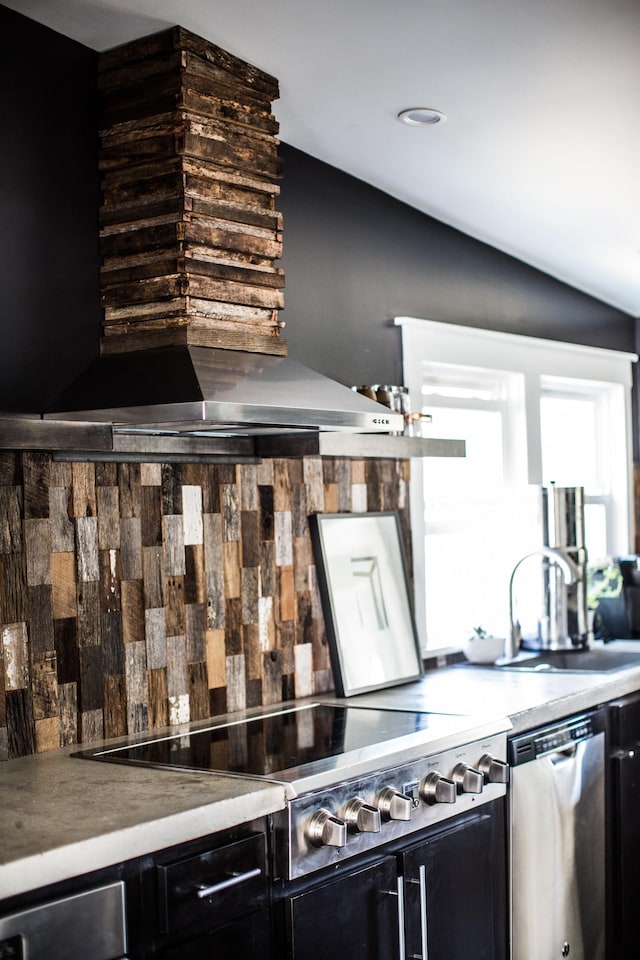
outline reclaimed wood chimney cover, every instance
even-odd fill
[[[100,162],[103,196],[101,211],[101,293],[105,314],[101,353],[108,354],[179,345],[197,345],[285,356],[287,342],[281,337],[284,271],[275,265],[282,252],[282,219],[275,207],[282,162],[278,155],[277,122],[271,112],[272,101],[278,97],[278,80],[178,26],[102,53],[98,64],[101,99]]]

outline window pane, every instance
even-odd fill
[[[543,484],[555,483],[562,486],[582,486],[592,495],[601,492],[598,473],[598,459],[596,453],[597,423],[596,416],[596,400],[548,395],[540,399]]]

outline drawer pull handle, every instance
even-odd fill
[[[204,899],[215,894],[259,876],[262,872],[261,868],[257,867],[244,873],[234,874],[226,879],[214,884],[208,886],[204,885],[199,885],[196,890],[198,899]]]

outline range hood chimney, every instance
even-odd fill
[[[102,206],[101,211],[101,290],[105,316],[99,356],[45,414],[50,419],[109,423],[115,430],[220,435],[290,431],[348,431],[382,433],[403,430],[403,417],[339,384],[290,360],[282,333],[284,271],[276,265],[282,251],[282,218],[275,208],[281,166],[271,101],[279,96],[277,80],[178,26],[103,53],[100,57]]]

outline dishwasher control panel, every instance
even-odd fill
[[[579,742],[590,738],[601,732],[604,728],[604,716],[600,711],[573,717],[560,723],[536,730],[511,738],[509,744],[509,762],[512,767],[535,759],[541,756],[563,750]]]

